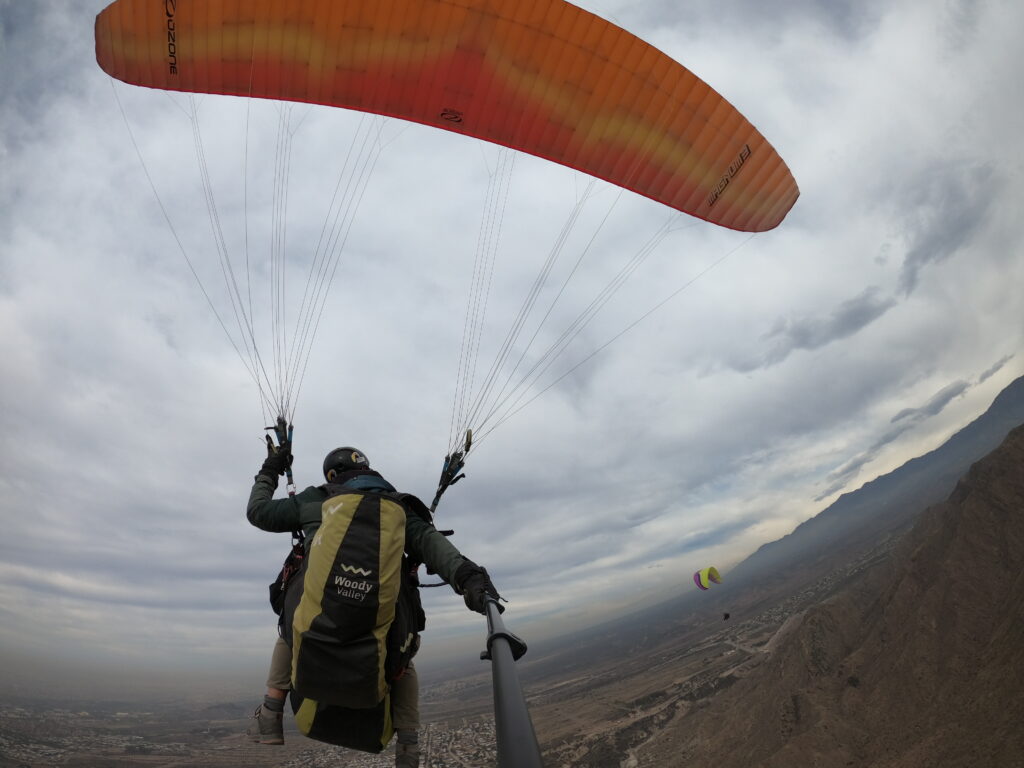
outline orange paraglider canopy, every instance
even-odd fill
[[[307,102],[365,111],[422,123],[524,151],[590,174],[710,222],[742,231],[762,231],[778,226],[800,194],[789,169],[764,137],[728,102],[686,68],[628,32],[562,0],[499,3],[492,0],[252,0],[117,0],[100,13],[96,21],[96,56],[105,72],[127,83],[163,89]]]

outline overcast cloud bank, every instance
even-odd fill
[[[832,3],[806,1],[777,12],[743,1],[682,9],[676,4],[603,2],[601,10],[697,72],[743,111],[789,162],[803,194],[782,227],[754,238],[681,220],[527,396],[558,382],[481,442],[439,510],[463,552],[489,568],[509,603],[509,623],[526,637],[557,634],[687,589],[689,573],[710,561],[725,569],[854,488],[937,445],[985,409],[1000,389],[1022,373],[1021,164],[1008,154],[1024,124],[1024,104],[1014,99],[1024,7],[1007,3]],[[169,670],[239,665],[252,670],[257,693],[275,629],[265,592],[287,550],[287,538],[256,531],[244,520],[244,502],[262,454],[259,396],[181,255],[190,253],[215,306],[226,308],[183,99],[111,83],[93,62],[91,23],[104,2],[0,2],[0,229],[0,318],[3,541],[0,545],[0,649]],[[463,322],[484,193],[498,153],[439,132],[387,121],[381,153],[355,222],[308,367],[296,416],[296,478],[317,484],[323,454],[338,444],[357,444],[395,485],[430,499],[447,445]],[[517,156],[480,350],[481,376],[587,182],[567,170]],[[531,364],[667,219],[664,208],[597,187],[538,305],[546,308],[595,231],[598,236],[525,360]],[[243,179],[245,122],[250,119],[249,158],[273,157],[276,107],[206,97],[197,106],[220,214],[233,252],[265,227],[273,162],[259,164]],[[356,119],[337,110],[297,109],[289,204],[288,266],[298,292]],[[483,626],[447,588],[428,592],[424,661],[478,651]],[[261,285],[264,245],[253,246],[253,285]],[[675,292],[679,294],[625,333],[634,322]],[[122,107],[146,167],[135,155]]]

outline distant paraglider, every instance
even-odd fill
[[[711,583],[721,584],[721,578],[717,568],[711,566],[702,569],[694,573],[693,578],[696,585],[699,589],[704,590],[709,589]]]

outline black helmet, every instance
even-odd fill
[[[339,447],[328,453],[323,464],[323,472],[326,480],[329,471],[333,470],[337,472],[370,468],[369,459],[359,450],[352,447]]]

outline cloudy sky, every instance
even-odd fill
[[[359,446],[395,485],[430,499],[451,435],[463,336],[489,182],[499,183],[504,215],[476,351],[478,385],[580,199],[586,202],[516,344],[527,369],[634,256],[646,256],[627,281],[518,402],[529,403],[480,441],[469,456],[466,479],[447,493],[438,515],[464,553],[488,567],[509,603],[509,626],[529,638],[576,627],[687,590],[691,572],[711,562],[725,569],[859,485],[936,446],[987,408],[996,393],[1024,371],[1024,266],[1021,219],[1024,107],[1018,93],[1024,6],[1009,0],[814,1],[784,3],[606,0],[584,6],[628,29],[688,66],[736,105],[786,158],[802,195],[779,229],[752,237],[670,214],[661,206],[557,167],[465,139],[397,121],[374,121],[375,150],[295,403],[295,475],[300,487],[317,483],[323,454],[340,443]],[[215,669],[258,694],[275,630],[265,592],[288,548],[287,537],[252,529],[243,514],[250,483],[263,458],[260,391],[235,348],[238,337],[205,202],[192,126],[198,124],[227,254],[256,294],[253,313],[263,354],[273,349],[267,269],[279,118],[286,113],[292,144],[286,214],[286,325],[294,321],[311,258],[350,148],[367,125],[339,110],[172,96],[112,82],[95,64],[92,26],[105,0],[0,0],[0,451],[0,655],[33,671],[31,659],[101,671],[163,670],[187,681]],[[485,628],[447,588],[429,592],[422,667],[452,648],[475,656]],[[667,223],[670,230],[648,254],[643,247]]]

